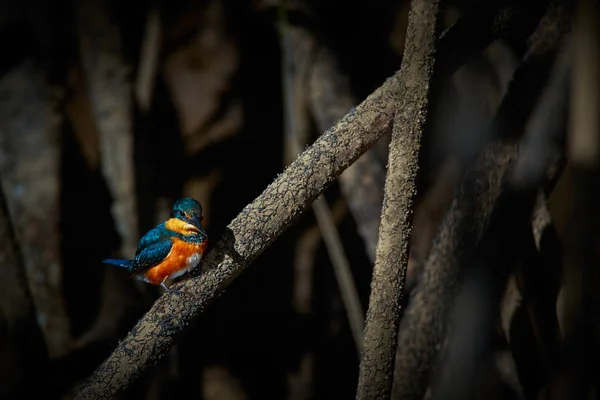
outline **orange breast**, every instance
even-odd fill
[[[165,281],[178,272],[191,268],[194,265],[190,265],[190,260],[201,257],[206,247],[206,242],[198,244],[190,243],[184,241],[178,238],[173,238],[173,246],[168,256],[159,264],[151,268],[144,273],[145,280],[154,285],[158,285]]]

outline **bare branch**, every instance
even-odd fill
[[[44,334],[50,357],[59,357],[69,351],[70,335],[70,326],[62,296],[62,273],[59,246],[58,228],[59,220],[59,165],[58,120],[42,78],[31,61],[26,61],[4,76],[0,83],[0,148],[1,152],[0,165],[2,184],[11,218],[14,223],[15,235],[21,249],[29,286],[36,307],[38,319]]]
[[[204,262],[205,272],[200,276],[188,280],[180,286],[182,293],[167,293],[158,299],[149,312],[138,323],[110,357],[102,364],[83,386],[77,397],[81,399],[111,398],[124,390],[132,382],[168,352],[178,334],[192,321],[260,254],[314,201],[337,176],[391,128],[393,105],[402,83],[397,74],[387,80],[384,84],[299,156],[257,199],[247,206],[242,211],[229,225],[225,234],[215,245]]]
[[[405,283],[416,191],[416,183],[422,136],[429,108],[430,92],[435,61],[434,56],[437,30],[439,25],[439,1],[420,0],[411,2],[403,62],[399,78],[404,82],[406,91],[399,97],[391,142],[378,242],[365,330],[365,344],[360,366],[357,399],[389,399],[393,381],[394,361],[400,317],[400,307]]]
[[[99,137],[101,160],[101,167],[114,201],[112,210],[117,227],[122,239],[122,254],[133,254],[137,246],[138,234],[133,156],[133,135],[131,123],[132,109],[132,89],[129,77],[130,69],[122,59],[120,35],[117,26],[111,21],[108,0],[79,0],[77,4],[77,21],[80,38],[80,45],[83,70],[92,110]]]

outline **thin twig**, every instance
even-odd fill
[[[339,233],[336,228],[331,211],[324,198],[321,196],[313,202],[312,207],[319,226],[322,232],[333,267],[335,276],[348,317],[350,327],[358,355],[362,350],[364,323],[364,312],[358,294],[348,259],[347,259]]]
[[[307,55],[314,45],[310,36],[304,35],[302,31],[289,26],[284,16],[280,20],[280,31],[283,53],[283,75],[285,130],[284,134],[286,147],[286,154],[298,154],[303,146],[302,139],[307,137],[308,117],[306,107],[303,73],[307,70]],[[358,353],[362,351],[364,320],[364,315],[348,259],[345,254],[342,242],[333,220],[332,213],[325,199],[321,196],[312,203],[314,214],[326,244],[340,292],[348,317],[350,327]]]
[[[360,366],[357,399],[388,399],[392,388],[395,354],[400,316],[400,307],[405,283],[416,191],[416,182],[422,137],[430,102],[430,90],[435,62],[434,55],[440,10],[438,0],[420,0],[411,2],[404,56],[400,76],[410,94],[399,97],[392,135],[378,243],[365,330],[365,344]]]

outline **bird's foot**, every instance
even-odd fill
[[[185,288],[177,289],[171,288],[172,285],[167,286],[164,280],[160,285],[165,291],[165,292],[183,294],[189,294],[189,292],[184,289]]]

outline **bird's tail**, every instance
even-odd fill
[[[101,262],[121,267],[126,269],[130,272],[133,266],[133,260],[117,259],[106,259]]]

